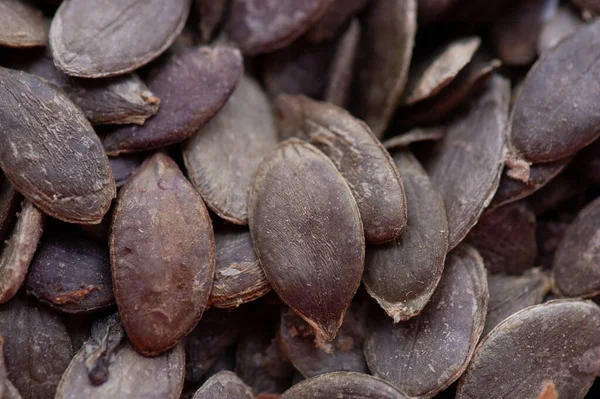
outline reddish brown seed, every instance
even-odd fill
[[[257,83],[249,77],[242,77],[236,89],[224,106],[207,125],[201,129],[184,145],[183,154],[189,178],[208,205],[217,215],[229,222],[242,225],[247,224],[248,195],[257,169],[264,155],[278,143],[278,134],[271,105],[268,98]]]
[[[324,101],[337,105],[341,107],[345,107],[350,95],[352,81],[353,81],[355,65],[361,33],[361,28],[358,19],[353,19],[348,28],[342,35],[339,40],[333,56],[329,70],[329,80],[324,95]]]
[[[4,237],[12,226],[15,214],[17,211],[21,197],[1,171],[0,172],[0,243],[4,242]]]
[[[306,34],[307,39],[314,42],[318,42],[334,38],[340,31],[343,27],[354,15],[359,13],[372,0],[334,0],[328,7],[325,13],[319,20]]]
[[[0,304],[8,302],[16,293],[23,283],[41,237],[44,221],[44,215],[29,201],[23,201],[22,208],[10,237],[4,246],[0,256]]]
[[[146,161],[127,185],[122,189],[114,212],[110,244],[113,285],[121,319],[128,336],[136,350],[145,355],[156,355],[172,347],[195,327],[207,304],[215,268],[215,246],[210,218],[202,200],[171,159],[163,153],[158,153]]]
[[[87,78],[98,78],[119,75],[139,68],[157,57],[169,47],[182,30],[189,14],[191,4],[191,0],[173,0],[166,2],[159,0],[148,0],[141,2],[134,0],[102,0],[90,2],[86,0],[64,0],[52,20],[50,31],[50,41],[54,62],[61,71],[72,76]]]
[[[108,134],[104,141],[104,146],[108,154],[114,156],[124,152],[132,152],[158,148],[185,140],[190,137],[213,117],[225,103],[234,90],[243,72],[242,58],[238,50],[224,46],[215,47],[199,47],[180,54],[174,54],[148,78],[148,87],[161,101],[159,112],[142,126],[125,126],[117,128]]]
[[[382,137],[395,110],[406,84],[416,32],[416,17],[417,11],[416,0],[376,0],[369,8],[365,16],[363,28],[364,33],[361,39],[356,80],[357,92],[353,97],[353,113],[366,122],[377,137]]]
[[[304,33],[321,17],[333,0],[281,0],[273,2],[261,0],[233,0],[228,23],[228,28],[231,39],[236,42],[244,54],[253,55],[270,52],[286,46]]]
[[[194,395],[192,399],[214,399],[218,398],[227,399],[254,399],[254,396],[250,387],[246,385],[234,373],[227,371],[221,371],[208,379]]]
[[[294,136],[306,139],[322,151],[331,159],[347,182],[354,196],[360,212],[367,242],[372,243],[389,242],[398,236],[406,224],[407,216],[405,191],[399,173],[391,157],[365,123],[355,118],[345,110],[332,104],[314,101],[304,96],[281,95],[275,100],[279,115],[281,132],[285,137]]]
[[[550,382],[546,383],[542,390],[539,394],[537,398],[538,399],[559,399],[556,390],[555,386],[553,382]]]
[[[45,46],[48,39],[47,24],[42,15],[41,11],[37,9],[28,2],[23,0],[4,0],[0,2],[0,46],[14,47],[19,48],[41,46]]]
[[[364,236],[359,210],[348,186],[332,162],[313,146],[297,140],[287,140],[266,155],[257,172],[249,201],[249,223],[255,250],[269,281],[282,300],[300,314],[315,330],[317,334],[326,340],[334,339],[345,312],[360,283],[364,265]]]
[[[115,187],[107,157],[97,136],[82,112],[73,104],[61,90],[32,75],[0,67],[0,120],[4,130],[0,137],[0,166],[17,190],[43,211],[53,217],[72,223],[98,224],[108,210],[115,195]]]

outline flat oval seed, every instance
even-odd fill
[[[228,29],[231,39],[236,42],[244,54],[253,55],[270,52],[286,46],[304,33],[321,17],[333,0],[281,0],[274,2],[266,2],[262,0],[233,0],[228,25]]]
[[[330,399],[336,397],[340,398],[381,399],[407,399],[407,397],[388,383],[378,378],[366,374],[351,372],[336,372],[317,376],[303,381],[295,385],[284,393],[280,399]]]
[[[306,38],[311,41],[316,42],[333,39],[353,16],[361,11],[372,0],[334,0],[327,8],[326,12],[323,15],[306,34]]]
[[[191,49],[180,54],[174,54],[147,79],[150,90],[162,101],[157,114],[142,126],[124,126],[111,131],[104,140],[104,146],[108,154],[113,156],[123,152],[132,152],[158,148],[182,141],[190,137],[210,120],[225,103],[234,90],[243,72],[242,58],[238,50],[225,46],[203,47]]]
[[[435,186],[441,194],[445,204],[448,218],[449,234],[449,249],[454,248],[467,234],[476,223],[485,208],[492,199],[499,183],[503,164],[503,155],[505,144],[505,129],[507,124],[508,104],[510,89],[508,81],[500,77],[494,77],[490,82],[486,92],[472,102],[470,110],[451,124],[442,140],[436,143],[430,157],[426,160],[425,165]]]
[[[19,204],[21,197],[10,182],[0,170],[0,243],[2,243],[6,234],[12,226]]]
[[[4,352],[8,374],[8,378],[25,398],[46,399],[51,399],[55,397],[56,388],[73,355],[72,343],[64,323],[55,313],[40,305],[37,301],[15,297],[8,303],[0,306],[0,334],[5,340]]]
[[[521,88],[513,109],[510,125],[510,140],[515,152],[526,160],[532,162],[550,162],[569,156],[589,144],[600,136],[600,113],[595,106],[599,102],[600,84],[600,48],[589,45],[600,41],[600,21],[596,21],[578,31],[563,41],[556,47],[542,56],[530,70]]]
[[[332,104],[317,102],[303,96],[280,95],[276,101],[280,118],[280,129],[284,136],[297,136],[308,140],[327,155],[334,163],[350,187],[360,211],[364,228],[366,242],[377,243],[389,242],[398,236],[407,222],[406,198],[403,185],[396,167],[389,154],[373,134],[365,123],[353,117],[345,110]]]
[[[41,237],[44,223],[44,215],[30,201],[24,201],[19,215],[10,238],[3,247],[0,257],[0,304],[8,302],[16,293],[23,283]]]
[[[60,381],[55,399],[77,399],[81,398],[100,399],[128,398],[133,399],[176,399],[180,397],[184,382],[184,354],[183,345],[179,345],[167,352],[157,357],[143,357],[134,350],[128,341],[115,352],[109,365],[109,379],[101,385],[93,385],[89,380],[85,362],[86,350],[85,346],[75,355]]]
[[[471,358],[484,326],[489,296],[485,270],[482,259],[475,249],[465,244],[461,245],[448,254],[442,278],[430,301],[420,314],[411,320],[395,324],[383,314],[374,314],[365,345],[365,354],[370,369],[373,374],[390,382],[406,395],[420,397],[431,397],[448,387],[463,373]]]
[[[483,259],[487,270],[491,273],[506,273],[519,274],[534,266],[537,251],[536,240],[536,216],[528,203],[521,201],[504,206],[482,215],[477,223],[467,236],[466,240],[476,247]]]
[[[271,291],[271,287],[254,251],[250,232],[246,230],[223,229],[215,233],[216,253],[216,265],[215,276],[209,301],[212,306],[219,308],[228,308],[237,307],[244,303],[253,301]]]
[[[364,265],[364,240],[363,229],[358,208],[350,190],[332,162],[313,146],[296,140],[290,140],[281,144],[265,157],[258,170],[250,196],[249,207],[249,223],[255,250],[270,283],[282,299],[297,312],[326,340],[334,339],[345,312],[360,283]]]
[[[50,230],[43,241],[30,267],[25,286],[28,294],[34,296],[58,310],[68,313],[88,312],[112,306],[115,302],[111,281],[109,251],[106,243],[102,245],[75,232],[65,233]]]
[[[212,210],[223,219],[236,224],[247,224],[248,196],[254,175],[263,157],[278,141],[278,134],[275,124],[272,108],[268,98],[257,83],[249,77],[243,77],[234,92],[225,105],[209,123],[201,129],[188,141],[183,150],[184,159],[189,178]]]
[[[600,294],[600,199],[596,199],[585,207],[577,216],[568,228],[559,245],[555,255],[552,273],[555,291],[561,295],[569,297],[591,297]]]
[[[539,393],[548,382],[552,382],[555,386],[559,398],[583,399],[600,371],[600,308],[592,302],[576,300],[555,300],[545,304],[528,307],[514,314],[495,327],[480,344],[468,368],[458,384],[456,399],[479,398],[485,397],[491,399],[512,397],[517,398],[537,398]]]
[[[191,0],[173,0],[166,2],[159,0],[151,0],[140,2],[133,0],[102,0],[90,2],[86,0],[64,0],[52,20],[50,31],[50,43],[55,64],[62,71],[69,75],[86,78],[95,78],[119,75],[135,70],[154,59],[168,48],[183,29],[191,7]]]
[[[14,47],[19,48],[41,46],[45,46],[48,40],[47,28],[47,24],[42,15],[41,11],[32,6],[29,2],[22,0],[2,0],[0,3],[0,46]]]
[[[549,278],[540,269],[536,268],[528,271],[520,276],[511,276],[503,274],[491,275],[488,276],[488,285],[490,297],[485,326],[481,337],[485,337],[495,326],[508,317],[520,310],[530,306],[541,304],[553,285]]]
[[[158,153],[146,161],[128,184],[122,189],[114,212],[110,244],[112,276],[115,295],[121,319],[128,336],[137,351],[146,355],[156,355],[172,347],[195,327],[207,304],[215,268],[215,245],[210,218],[202,200],[171,159],[163,153]]]
[[[217,398],[230,399],[254,399],[254,396],[250,387],[244,384],[240,378],[230,371],[221,371],[208,379],[194,395],[192,399],[213,399]]]
[[[357,93],[354,97],[356,102],[353,107],[353,113],[366,122],[377,137],[382,137],[395,110],[406,84],[417,28],[416,23],[417,11],[416,0],[377,0],[368,9],[364,22],[364,32],[359,53],[357,80]]]
[[[366,289],[369,293],[395,322],[408,319],[418,314],[428,302],[441,277],[448,248],[448,224],[443,200],[434,187],[423,168],[409,150],[405,150],[394,153],[393,158],[402,174],[407,196],[408,210],[408,223],[402,234],[394,241],[385,245],[369,246],[367,250],[363,280]]]
[[[70,223],[96,224],[101,221],[115,195],[115,187],[107,157],[96,134],[82,112],[69,100],[64,92],[32,75],[0,67],[0,122],[4,129],[0,137],[0,166],[17,190],[43,211],[51,216]]]

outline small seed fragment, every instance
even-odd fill
[[[43,211],[51,216],[70,223],[98,224],[108,210],[115,195],[115,187],[108,161],[97,136],[82,112],[69,100],[64,92],[32,75],[0,67],[0,122],[5,129],[0,136],[0,166],[17,190]]]
[[[28,2],[23,0],[2,0],[0,3],[0,46],[22,48],[40,46],[45,46],[48,40],[47,28],[47,24],[42,15],[41,11],[37,9]]]
[[[264,155],[278,143],[278,135],[271,105],[266,95],[255,81],[248,77],[242,77],[241,81],[225,105],[209,123],[198,131],[184,146],[183,153],[187,171],[191,181],[211,209],[223,219],[236,224],[247,224],[248,195],[257,169]]]
[[[480,344],[469,366],[459,382],[456,398],[460,399],[485,397],[491,399],[511,397],[520,398],[536,398],[549,381],[554,384],[559,398],[584,398],[600,370],[600,308],[592,302],[576,300],[555,300],[544,304],[529,307],[514,314],[495,327]]]
[[[210,218],[201,198],[180,171],[177,165],[166,154],[158,153],[146,161],[127,185],[121,190],[114,213],[110,242],[111,264],[114,291],[122,323],[133,346],[141,353],[147,355],[156,355],[172,347],[195,327],[207,304],[215,268],[215,246]]]
[[[149,89],[162,101],[157,114],[142,126],[123,126],[111,131],[104,140],[104,147],[109,155],[114,156],[124,152],[140,151],[162,147],[185,140],[208,122],[223,106],[234,90],[243,72],[242,58],[238,50],[224,46],[200,47],[189,50],[181,54],[174,54],[148,78]]]
[[[172,0],[167,3],[160,0],[152,0],[141,2],[134,0],[102,0],[90,2],[86,0],[64,0],[52,20],[50,31],[50,41],[54,62],[59,69],[68,75],[86,78],[96,78],[113,76],[132,71],[146,64],[157,57],[169,47],[182,30],[187,19],[191,5],[191,0]]]
[[[431,397],[448,387],[461,375],[469,363],[484,326],[489,296],[485,271],[482,259],[475,249],[465,244],[462,244],[448,254],[442,278],[430,301],[420,314],[413,319],[395,324],[384,314],[373,314],[365,346],[365,353],[369,368],[373,374],[388,381],[405,394],[412,397]]]
[[[364,241],[363,228],[358,208],[350,190],[332,162],[313,146],[296,140],[288,140],[277,147],[266,156],[258,169],[249,200],[249,223],[255,250],[270,283],[284,301],[297,312],[326,340],[332,340],[342,322],[344,314],[360,283],[364,265]],[[298,235],[302,231],[311,233]]]
[[[370,243],[378,243],[389,242],[398,236],[406,224],[406,198],[403,185],[396,167],[391,157],[365,123],[353,117],[345,110],[334,105],[311,100],[303,96],[280,95],[276,100],[276,105],[279,112],[280,128],[284,136],[294,136],[309,140],[332,160],[350,187],[360,211],[365,232],[365,240]]]
[[[230,399],[255,399],[251,389],[240,380],[234,373],[227,371],[221,371],[208,379],[194,395],[192,399],[213,399],[217,398]]]

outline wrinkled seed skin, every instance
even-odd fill
[[[495,327],[479,345],[471,363],[458,384],[456,399],[466,399],[486,397],[491,399],[511,397],[535,399],[548,380],[554,383],[559,398],[583,399],[594,381],[599,370],[600,360],[600,308],[594,302],[577,300],[555,300],[544,304],[529,307],[514,314]]]
[[[425,161],[425,166],[435,186],[442,196],[445,203],[449,229],[449,250],[462,241],[492,199],[498,186],[502,170],[508,112],[508,99],[510,92],[509,82],[502,77],[493,77],[486,91],[472,102],[470,110],[449,127],[444,138],[435,144],[431,156]]]
[[[381,243],[388,242],[398,237],[407,222],[406,196],[400,175],[391,157],[365,123],[352,117],[347,111],[334,105],[315,101],[303,96],[280,95],[276,101],[280,117],[280,129],[285,136],[295,136],[306,139],[330,158],[345,179],[353,194],[360,212],[367,242],[372,243]]]
[[[41,46],[45,46],[48,40],[47,25],[40,10],[38,10],[28,2],[23,0],[4,0],[0,2],[0,46],[23,48]]]
[[[229,222],[242,225],[247,224],[248,195],[257,169],[264,155],[278,143],[278,134],[271,105],[266,95],[255,81],[249,77],[242,77],[236,89],[223,107],[210,122],[197,132],[185,145],[183,151],[184,159],[189,178],[208,205],[216,214]]]
[[[413,319],[395,324],[385,315],[372,313],[372,319],[365,344],[365,355],[370,369],[373,374],[388,381],[409,396],[422,397],[431,397],[445,389],[458,379],[468,365],[484,326],[489,296],[485,269],[481,258],[475,249],[465,244],[461,245],[448,254],[442,278],[430,301],[420,314]]]
[[[552,272],[555,290],[560,295],[568,297],[591,297],[600,294],[600,199],[596,199],[585,207],[571,224],[559,244],[555,254]]]
[[[153,60],[168,48],[183,29],[191,7],[191,0],[171,0],[167,2],[160,0],[148,0],[141,2],[134,0],[64,0],[53,18],[50,30],[50,42],[54,61],[58,69],[69,75],[84,78],[96,78],[120,75],[138,68]]]
[[[600,112],[595,105],[599,102],[600,84],[600,47],[593,45],[600,40],[600,22],[596,21],[579,30],[542,56],[530,70],[520,91],[513,109],[510,125],[510,140],[514,151],[529,162],[550,162],[569,156],[594,141],[600,134]]]
[[[443,200],[424,170],[408,149],[392,154],[395,163],[402,175],[407,198],[408,210],[408,223],[401,235],[392,242],[382,245],[367,247],[363,281],[366,289],[394,321],[406,320],[418,314],[428,302],[441,277],[448,248],[448,224]]]
[[[300,382],[285,392],[280,399],[330,399],[334,398],[347,399],[407,399],[409,398],[397,390],[391,385],[383,380],[366,374],[353,372],[336,372],[317,376]]]
[[[108,210],[116,190],[108,159],[96,134],[83,114],[67,97],[62,91],[32,75],[0,67],[0,122],[4,130],[0,137],[0,166],[17,190],[48,215],[70,223],[94,224],[99,223]]]
[[[172,347],[194,328],[206,307],[213,279],[215,264],[215,245],[210,218],[202,200],[171,159],[163,153],[158,153],[147,160],[128,184],[122,189],[114,212],[110,243],[111,266],[114,291],[121,319],[128,336],[136,350],[145,355],[156,355]]]
[[[221,371],[208,379],[194,395],[192,399],[214,399],[218,398],[225,399],[254,399],[254,396],[250,387],[244,384],[240,378],[230,371]]]
[[[335,0],[281,0],[273,2],[266,0],[232,0],[230,14],[227,28],[231,38],[239,47],[245,55],[255,55],[270,52],[286,46],[304,33],[324,14],[328,6]]]
[[[39,210],[29,201],[24,201],[10,238],[6,241],[6,245],[2,244],[2,250],[0,253],[0,305],[8,302],[17,292],[22,285],[26,277],[29,267],[37,248],[40,239],[42,235],[42,231],[44,224],[44,214]]]
[[[338,34],[343,26],[356,14],[366,7],[371,0],[334,0],[328,7],[326,11],[323,15],[310,29],[305,36],[308,40],[315,42],[319,42],[332,39]]]
[[[109,253],[107,244],[101,245],[88,238],[75,236],[74,234],[63,234],[50,230],[37,252],[35,257],[31,264],[26,283],[27,293],[63,312],[71,313],[88,312],[112,306],[115,302],[111,281]]]
[[[326,340],[333,340],[342,321],[344,314],[360,283],[364,265],[364,241],[363,228],[358,208],[350,190],[332,162],[312,145],[293,139],[280,144],[265,157],[258,170],[250,196],[249,209],[249,222],[254,248],[269,281],[282,300],[296,311]]]
[[[63,321],[54,313],[32,299],[24,299],[16,297],[8,303],[0,306],[0,334],[4,339],[4,353],[8,374],[8,378],[18,390],[24,399],[54,399],[56,388],[73,355],[72,343]]]
[[[183,345],[179,345],[167,352],[157,357],[143,357],[134,350],[128,341],[117,350],[109,364],[109,378],[103,385],[95,386],[90,383],[85,363],[85,346],[75,355],[60,382],[55,399],[77,399],[81,398],[100,399],[114,399],[118,398],[139,399],[176,399],[180,397],[184,382],[184,354]]]
[[[234,90],[243,72],[242,58],[238,50],[226,46],[200,47],[188,50],[180,54],[172,54],[166,63],[152,73],[147,80],[149,88],[162,101],[158,113],[142,126],[124,126],[117,128],[108,134],[104,141],[104,147],[109,155],[115,156],[120,153],[140,151],[158,148],[182,141],[190,137],[210,120],[225,103]]]

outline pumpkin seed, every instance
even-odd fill
[[[42,15],[41,11],[37,9],[28,2],[23,0],[2,0],[0,3],[0,46],[22,48],[40,46],[45,46],[48,40],[47,24]]]
[[[211,399],[215,398],[238,399],[254,399],[251,388],[245,385],[234,373],[227,371],[222,371],[209,378],[199,390],[195,394],[192,399]]]

